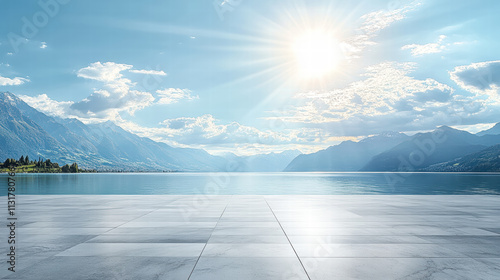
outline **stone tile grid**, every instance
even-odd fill
[[[19,260],[16,273],[9,272],[4,261],[0,275],[3,279],[234,279],[235,275],[242,279],[500,279],[500,196],[401,196],[397,195],[385,196],[321,196],[209,196],[201,195],[127,196],[53,195],[41,196],[21,195],[18,200],[17,253]],[[1,242],[0,249],[7,250],[7,242]],[[1,228],[0,234],[7,235],[7,228]],[[0,218],[6,220],[6,213],[0,213]]]

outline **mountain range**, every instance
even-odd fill
[[[402,133],[391,132],[387,132],[379,135],[366,138],[358,142],[349,141],[345,141],[336,146],[332,146],[324,150],[315,153],[298,155],[283,171],[358,171],[366,164],[368,159],[395,146],[410,137]]]
[[[496,144],[500,144],[500,135],[485,135],[481,136],[444,126],[442,126],[431,132],[423,133],[419,133],[413,136],[408,140],[403,142],[388,150],[373,157],[360,171],[416,171],[424,169],[432,165],[446,162],[460,158],[470,154],[478,152]]]
[[[496,156],[498,152],[500,141],[500,122],[492,128],[475,134],[445,126],[439,127],[433,131],[424,133],[418,133],[412,136],[393,132],[366,138],[358,142],[345,141],[338,145],[310,154],[297,156],[285,169],[285,171],[355,171],[388,172],[435,171],[500,171],[500,157]]]
[[[34,159],[40,157],[64,164],[76,162],[83,168],[92,168],[103,171],[108,170],[141,171],[205,171],[272,172],[287,171],[292,172],[315,171],[391,171],[500,171],[500,122],[490,129],[474,134],[445,126],[441,126],[433,131],[410,136],[397,132],[388,132],[365,138],[357,142],[347,141],[312,154],[302,154],[297,150],[247,156],[239,156],[229,153],[218,156],[212,155],[202,149],[179,148],[136,135],[123,129],[110,121],[94,124],[85,124],[76,119],[65,119],[49,116],[31,107],[12,93],[4,92],[0,94],[0,158],[18,158],[22,155],[28,155]]]
[[[436,172],[500,172],[500,144],[498,144],[487,148],[476,153],[470,154],[458,159],[447,162],[432,165],[426,168],[425,167],[425,171]]]
[[[302,153],[298,150],[287,150],[280,153],[276,153],[272,152],[267,154],[260,154],[248,156],[236,156],[235,154],[229,153],[222,155],[231,162],[231,166],[233,166],[232,171],[236,171],[269,172],[278,172],[283,171],[292,160]]]
[[[5,92],[0,94],[0,158],[18,158],[22,155],[28,155],[32,158],[49,158],[55,162],[66,163],[78,162],[81,167],[102,170],[146,171],[258,171],[263,166],[269,171],[281,171],[300,151],[286,151],[280,154],[265,154],[248,157],[232,156],[228,158],[212,155],[202,149],[178,148],[143,137],[138,136],[123,129],[110,121],[96,124],[85,124],[76,119],[65,119],[49,116],[31,107],[12,93]]]

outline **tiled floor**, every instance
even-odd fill
[[[8,272],[5,253],[1,265],[0,278],[7,279],[260,279],[500,279],[500,196],[243,196],[31,196],[17,196],[16,273]],[[0,244],[2,252],[6,252],[8,231],[5,225],[0,231],[3,240]],[[4,210],[0,218],[7,222]]]

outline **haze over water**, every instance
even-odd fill
[[[340,195],[397,194],[401,195],[474,194],[500,194],[500,173],[400,173],[400,181],[393,183],[394,173],[321,173],[137,173],[85,174],[16,174],[17,182],[16,194],[90,194],[103,195],[112,194],[135,195],[159,195],[163,194],[182,195],[202,194],[207,195]],[[2,185],[2,195],[6,194],[6,185]],[[0,177],[5,177],[4,173]]]

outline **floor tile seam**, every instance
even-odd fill
[[[114,227],[110,227],[110,229],[106,231],[99,234],[95,234],[95,236],[83,242],[77,244],[67,249],[60,252],[61,253],[72,248],[81,244],[88,243],[88,241],[89,241],[95,238],[111,231],[125,224],[135,220],[143,217],[159,209],[155,209],[136,218],[122,223]],[[99,227],[97,228],[101,228],[103,227]]]
[[[300,264],[308,279],[311,280],[311,278],[308,273],[302,261],[294,247],[292,243],[288,237],[285,231],[277,217],[274,212],[272,208],[269,204],[265,196],[263,196],[264,199],[269,208],[280,227],[283,232],[283,233],[288,241],[288,242],[292,249]]]
[[[233,197],[233,195],[231,195],[224,208],[211,233],[204,245],[201,252],[196,261],[187,279],[188,280],[190,279],[198,263],[201,258],[206,247],[207,246],[210,239],[218,224],[231,201]]]

